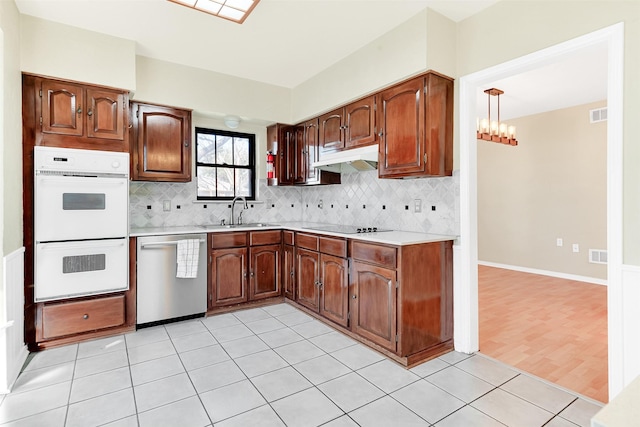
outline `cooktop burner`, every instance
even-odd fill
[[[364,226],[360,227],[356,226],[336,225],[327,225],[325,226],[317,226],[303,227],[306,229],[321,231],[326,231],[347,234],[369,233],[376,232],[384,232],[391,231],[393,230],[381,229],[374,227],[366,227]]]

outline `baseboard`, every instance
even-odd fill
[[[530,268],[503,264],[483,261],[478,260],[478,265],[499,268],[533,274],[541,275],[563,279],[583,282],[605,286],[607,286],[607,279],[600,279],[589,277],[544,270]]]

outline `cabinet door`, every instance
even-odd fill
[[[302,125],[298,126],[294,126],[292,129],[291,141],[292,141],[294,155],[293,174],[292,173],[294,183],[305,183],[307,175],[307,155],[305,147],[305,127]]]
[[[319,145],[323,152],[336,150],[344,148],[344,131],[343,108],[325,114],[319,118]]]
[[[381,92],[378,119],[381,136],[379,142],[380,157],[379,170],[379,177],[396,177],[420,174],[425,171],[425,128],[424,77],[420,77]]]
[[[120,140],[124,140],[124,94],[121,92],[87,88],[86,92],[87,100],[87,137],[92,138],[99,138]]]
[[[396,271],[357,262],[353,262],[352,276],[351,311],[351,328],[353,332],[392,351],[396,351],[396,304],[397,300],[396,287]]]
[[[345,107],[344,119],[344,127],[345,131],[344,144],[346,148],[352,148],[360,146],[369,145],[375,143],[377,138],[376,132],[375,115],[375,109],[376,97],[373,95],[361,100],[353,103]]]
[[[319,305],[319,253],[310,251],[303,249],[297,249],[296,254],[297,261],[296,268],[297,302],[314,311],[318,311]]]
[[[426,103],[426,146],[425,150],[426,156],[426,174],[430,176],[451,176],[453,167],[453,80],[436,74],[428,74],[426,80],[427,94],[425,99]]]
[[[247,270],[247,248],[234,248],[230,249],[222,249],[212,250],[211,257],[211,292],[210,299],[211,307],[217,307],[241,303],[247,301]]]
[[[348,323],[348,262],[346,259],[324,254],[321,254],[320,260],[321,268],[320,291],[320,299],[319,310],[321,315],[341,325],[346,327]]]
[[[249,292],[249,300],[255,300],[265,298],[274,297],[281,294],[280,281],[280,257],[281,245],[266,245],[264,246],[256,246],[250,248],[250,269]]]
[[[84,88],[80,85],[65,82],[42,80],[42,133],[76,136],[83,136],[84,116],[86,112],[86,106],[84,100]]]
[[[318,118],[308,121],[304,125],[304,139],[305,163],[305,183],[311,183],[316,182],[319,178],[318,169],[311,167],[311,164],[315,163],[318,159],[319,155],[318,130]]]
[[[134,108],[135,114],[134,127],[136,152],[134,154],[135,167],[133,171],[133,180],[158,181],[187,182],[191,181],[191,112],[175,108],[135,103]]]
[[[290,245],[284,245],[282,263],[282,280],[284,291],[285,297],[295,301],[295,268],[294,247]]]

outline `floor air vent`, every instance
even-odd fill
[[[607,251],[605,250],[591,249],[589,251],[589,262],[592,263],[603,264],[607,264],[608,260],[607,257]]]
[[[607,107],[602,108],[590,110],[590,123],[595,123],[605,121],[607,120]]]

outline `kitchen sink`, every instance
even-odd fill
[[[248,228],[269,227],[278,226],[278,224],[264,223],[258,222],[256,223],[246,223],[242,224],[224,225],[216,225],[202,226],[207,230],[225,229]]]

